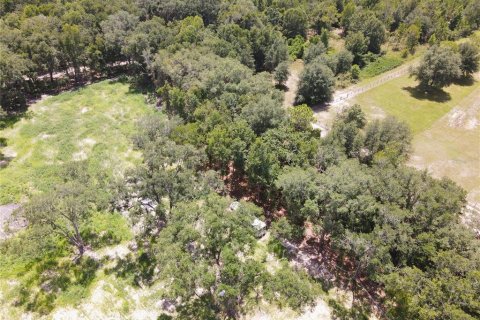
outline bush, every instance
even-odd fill
[[[342,73],[348,72],[351,68],[353,62],[353,58],[354,58],[353,54],[347,50],[343,50],[336,54],[337,62],[337,66],[336,70],[337,74]]]
[[[288,49],[290,57],[294,59],[298,59],[303,57],[304,51],[304,47],[305,45],[304,40],[302,36],[296,36],[295,38],[291,39],[288,40]]]
[[[355,80],[358,80],[360,75],[360,69],[358,65],[354,64],[351,69],[350,71],[351,73],[351,78]]]
[[[318,43],[311,42],[305,51],[304,58],[304,62],[308,63],[312,62],[315,59],[319,57],[326,52],[326,48],[325,47],[321,42],[316,42]]]
[[[368,78],[376,76],[385,72],[393,69],[397,67],[403,63],[403,60],[397,57],[393,56],[383,56],[374,60],[373,62],[369,63],[362,69],[361,74],[362,78]]]
[[[288,79],[289,75],[289,65],[287,61],[280,63],[275,70],[274,77],[274,78],[276,82],[279,86],[283,86]]]
[[[318,61],[316,61],[306,65],[304,70],[300,76],[299,88],[298,89],[297,102],[300,103],[304,102],[308,104],[315,104],[327,102],[332,98],[335,83],[335,79],[333,73],[328,66]]]

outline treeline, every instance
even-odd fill
[[[321,42],[328,49],[328,30],[340,27],[347,43],[346,47],[354,56],[353,63],[361,66],[381,53],[381,46],[386,40],[398,49],[405,48],[412,50],[419,43],[453,40],[469,34],[480,26],[480,7],[477,1],[345,1],[341,0],[319,1],[222,1],[218,0],[200,1],[170,0],[166,1],[146,0],[113,1],[99,0],[59,1],[17,1],[3,0],[0,4],[0,88],[0,106],[11,111],[25,103],[25,95],[39,93],[53,86],[61,86],[62,82],[55,77],[57,72],[65,73],[78,81],[80,77],[104,73],[117,63],[131,63],[135,74],[146,70],[150,65],[153,55],[160,49],[172,48],[205,41],[217,55],[237,58],[245,65],[256,70],[272,70],[290,54],[301,58],[304,49],[311,41],[304,42],[307,35],[318,34],[311,43]],[[349,71],[351,58],[344,51],[339,57],[343,63],[333,74]]]
[[[380,54],[382,44],[390,37],[418,28],[413,38],[419,42],[457,39],[479,27],[478,1],[358,1],[200,1],[104,1],[86,0],[70,2],[2,2],[0,66],[3,106],[13,108],[27,86],[42,75],[71,69],[78,79],[82,66],[99,73],[118,62],[127,63],[137,79],[154,85],[163,112],[141,121],[133,144],[143,152],[143,162],[121,182],[116,201],[102,191],[108,188],[99,177],[85,177],[79,167],[48,195],[33,198],[26,211],[31,228],[41,227],[46,241],[50,232],[64,238],[75,249],[80,262],[88,244],[88,236],[81,231],[95,207],[103,210],[120,200],[131,205],[132,220],[144,227],[137,236],[138,257],[127,272],[134,273],[136,281],[149,284],[159,280],[169,284],[165,296],[175,301],[180,296],[179,319],[207,319],[238,318],[262,299],[282,306],[299,307],[315,300],[316,291],[308,277],[285,266],[272,273],[256,258],[254,219],[270,221],[274,244],[301,240],[308,225],[322,248],[332,248],[338,255],[337,264],[349,260],[354,269],[353,286],[368,278],[385,291],[384,303],[389,319],[474,319],[480,317],[480,283],[478,241],[459,221],[466,193],[449,180],[437,180],[405,166],[410,150],[411,135],[406,125],[392,118],[367,123],[360,107],[354,106],[341,114],[325,139],[311,127],[313,112],[307,104],[286,109],[282,106],[283,92],[274,86],[271,72],[279,84],[285,82],[286,65],[298,35],[304,43],[311,29],[319,35],[310,39],[303,55],[308,63],[299,90],[298,102],[315,103],[330,99],[336,75],[347,72],[373,54]],[[330,52],[325,30],[342,27],[348,51]],[[249,202],[234,202],[232,188],[251,198],[266,211]],[[274,217],[270,212],[285,209],[284,217]]]

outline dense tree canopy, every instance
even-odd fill
[[[471,75],[479,70],[480,63],[479,48],[475,46],[469,42],[464,42],[466,43],[461,43],[459,47],[459,51],[461,59],[461,63],[460,68],[462,72],[466,75]]]
[[[430,46],[413,74],[424,89],[444,87],[479,70],[479,56],[476,41],[455,43],[480,27],[480,6],[477,0],[453,1],[424,0],[416,1],[377,1],[142,0],[0,1],[0,117],[19,110],[31,96],[77,85],[99,77],[124,74],[134,90],[143,90],[157,109],[139,122],[132,142],[141,155],[115,186],[101,177],[91,177],[86,163],[65,164],[67,170],[50,192],[34,195],[25,205],[24,214],[30,224],[27,232],[39,232],[47,240],[56,235],[75,249],[79,258],[90,246],[84,227],[98,210],[114,210],[119,202],[139,231],[135,236],[136,250],[132,255],[135,278],[150,284],[161,280],[165,297],[177,302],[177,319],[238,319],[261,301],[298,310],[317,299],[319,284],[301,270],[293,269],[288,261],[291,246],[311,241],[320,254],[347,273],[352,290],[366,282],[383,293],[382,304],[389,319],[479,319],[480,248],[471,231],[459,224],[466,193],[449,179],[438,180],[405,165],[411,150],[412,134],[406,124],[392,117],[368,122],[360,106],[354,105],[338,115],[325,138],[314,126],[312,106],[331,101],[335,87],[359,78],[360,69],[384,55],[386,48],[413,52],[418,45]],[[296,106],[285,108],[283,100],[291,59],[303,58],[305,64],[297,89]],[[253,222],[263,226],[271,231],[261,244]],[[265,266],[267,252],[280,261],[274,271]]]
[[[300,77],[300,81],[297,96],[297,102],[305,102],[309,104],[317,104],[327,102],[332,98],[335,80],[332,70],[319,60],[315,60],[308,64],[307,64]]]
[[[219,56],[238,59],[242,64],[257,71],[265,70],[272,71],[282,62],[288,59],[287,38],[305,39],[308,30],[316,31],[324,45],[328,46],[329,29],[343,27],[342,35],[347,41],[347,49],[353,53],[355,65],[364,66],[363,55],[368,52],[381,55],[381,46],[388,39],[398,39],[394,46],[407,48],[412,51],[418,43],[452,40],[468,35],[479,26],[478,13],[480,8],[475,0],[470,0],[458,3],[421,1],[413,3],[401,1],[393,3],[386,1],[362,2],[324,1],[320,3],[307,0],[288,2],[197,0],[170,0],[166,1],[150,0],[126,1],[84,0],[61,2],[45,0],[40,2],[22,1],[3,1],[0,5],[0,44],[2,52],[9,52],[9,67],[17,71],[3,71],[1,84],[6,88],[1,93],[3,109],[17,108],[26,101],[25,94],[36,94],[46,87],[62,86],[65,82],[55,80],[65,73],[77,81],[111,71],[113,67],[129,63],[129,69],[140,77],[145,77],[147,71],[153,69],[154,57],[160,48],[174,52],[193,44],[205,47]],[[309,37],[310,47],[305,56],[307,62],[325,52],[311,45],[316,41]],[[343,52],[338,70],[333,70],[335,74],[347,72],[348,56]],[[474,65],[472,51],[465,49],[465,69]],[[48,78],[50,84],[43,83]]]

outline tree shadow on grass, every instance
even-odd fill
[[[420,100],[427,100],[436,102],[441,103],[447,102],[447,101],[451,100],[451,96],[448,92],[442,91],[444,90],[433,88],[429,88],[427,91],[425,88],[418,86],[414,87],[408,86],[410,87],[404,87],[401,89],[408,91],[413,98]]]
[[[464,76],[458,79],[454,82],[456,85],[463,86],[471,86],[475,83],[475,79],[471,76]]]
[[[92,283],[96,276],[96,272],[100,266],[99,262],[87,257],[83,257],[78,265],[69,260],[65,261],[54,258],[50,258],[40,262],[32,268],[29,276],[22,285],[14,304],[18,306],[23,305],[27,311],[33,311],[43,315],[49,314],[54,309],[56,300],[63,294],[72,289],[77,293],[81,295],[86,292],[88,286]],[[77,302],[82,296],[74,297]]]
[[[129,89],[127,94],[154,94],[156,91],[156,87],[150,78],[148,74],[141,72],[136,73],[134,72],[130,72],[127,74],[123,74],[115,78],[110,80],[110,83],[120,83],[129,85]]]
[[[149,255],[145,253],[141,253],[138,257],[130,254],[124,259],[119,259],[114,267],[105,269],[105,275],[114,274],[116,277],[125,279],[130,278],[134,281],[132,284],[138,286],[147,284],[151,284],[153,279],[154,274],[154,270],[156,265],[155,261]]]

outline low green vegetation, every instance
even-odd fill
[[[59,173],[65,163],[88,159],[88,169],[92,175],[105,174],[111,177],[119,174],[138,160],[139,154],[132,150],[131,136],[134,132],[135,123],[141,116],[151,112],[143,95],[130,91],[129,85],[118,81],[105,81],[77,90],[46,98],[31,107],[25,117],[0,132],[0,136],[6,140],[7,145],[2,151],[15,157],[6,168],[0,170],[0,204],[21,201],[35,193],[48,190],[61,179]]]
[[[94,277],[99,263],[85,258],[79,266],[73,263],[70,256],[70,245],[82,246],[88,243],[91,250],[131,240],[132,234],[126,219],[117,213],[98,211],[89,205],[93,198],[75,201],[77,193],[85,194],[88,183],[84,176],[95,177],[97,187],[103,185],[100,191],[89,185],[90,194],[95,195],[96,208],[109,202],[106,186],[122,175],[125,170],[139,161],[139,154],[132,150],[132,137],[137,119],[151,112],[143,95],[130,91],[128,84],[117,81],[105,81],[78,90],[47,98],[34,105],[25,117],[5,128],[0,134],[7,139],[7,152],[15,152],[15,156],[0,173],[0,203],[17,202],[33,195],[34,201],[24,211],[31,223],[44,221],[48,224],[38,224],[38,228],[30,228],[3,242],[0,251],[0,279],[4,280],[13,278],[21,282],[16,293],[19,304],[27,309],[46,314],[57,305],[77,303],[88,294],[88,288]],[[76,214],[61,221],[54,215],[67,208]],[[76,187],[71,182],[61,185],[71,176],[75,176],[79,183]],[[49,228],[48,221],[54,222],[58,227]],[[48,290],[35,290],[41,286],[47,286]],[[73,232],[79,227],[79,235]],[[72,230],[68,234],[63,230]]]
[[[388,82],[356,97],[355,101],[365,107],[368,114],[378,114],[383,112],[396,117],[406,122],[411,128],[414,134],[420,133],[428,128],[457,105],[480,85],[476,80],[473,84],[465,83],[461,83],[455,84],[441,90],[434,90],[428,93],[417,87],[417,83],[414,79],[407,76],[403,76]]]
[[[385,72],[393,69],[404,63],[404,60],[394,55],[386,55],[378,58],[372,62],[367,64],[364,68],[361,69],[360,74],[360,79],[367,79],[381,74]]]
[[[363,318],[372,311],[392,319],[445,320],[478,318],[480,251],[473,232],[460,223],[466,192],[449,179],[438,180],[405,165],[411,154],[413,135],[424,131],[478,85],[468,77],[479,68],[475,44],[457,46],[454,41],[469,35],[480,26],[477,1],[365,1],[343,1],[107,0],[35,1],[0,1],[0,100],[1,142],[0,203],[20,203],[22,208],[14,216],[26,220],[26,227],[0,244],[0,311],[11,308],[40,317],[57,317],[56,308],[65,306],[83,318],[102,318],[83,314],[85,307],[103,312],[106,303],[90,303],[107,296],[116,313],[112,318],[135,318],[143,317],[165,319],[241,319],[262,304],[299,313],[306,307],[323,303],[334,318]],[[414,73],[422,87],[404,76],[381,87],[363,107],[381,110],[383,117],[369,121],[359,105],[343,109],[326,135],[312,127],[313,107],[330,102],[335,89],[393,68],[427,42],[430,48]],[[305,67],[298,77],[297,107],[284,108],[284,85],[292,82],[287,65],[289,58],[304,58]],[[341,298],[327,305],[321,288],[338,285],[347,287],[353,293],[352,309],[341,305]],[[46,93],[75,88],[68,92],[44,99],[25,111],[28,99]],[[130,75],[82,87],[91,80],[121,74]],[[151,107],[139,91],[148,94]],[[391,46],[402,59],[387,51]],[[442,86],[463,81],[442,91]]]
[[[17,282],[14,289],[5,289],[6,301],[16,301],[17,306],[43,314],[48,313],[57,306],[76,305],[89,295],[90,286],[96,279],[98,270],[100,270],[102,257],[100,261],[89,258],[85,258],[76,262],[71,259],[69,243],[62,237],[53,233],[45,234],[45,231],[38,228],[33,228],[22,232],[14,238],[4,241],[0,249],[0,282],[15,280]],[[123,242],[132,240],[132,235],[126,219],[117,213],[95,212],[82,226],[80,230],[84,240],[90,244],[92,249],[98,249]],[[39,287],[44,289],[39,291]]]

